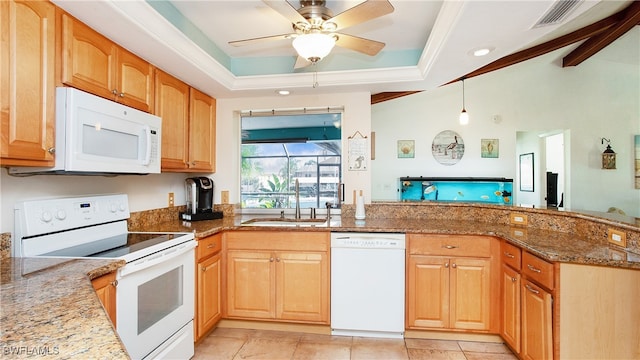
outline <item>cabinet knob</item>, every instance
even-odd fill
[[[281,259],[279,257],[275,259],[277,260],[275,261],[280,262]]]
[[[111,284],[113,287],[117,287],[118,284],[118,280],[115,280],[111,282]]]
[[[201,268],[204,273],[206,270],[206,266],[202,266],[202,268]]]
[[[274,258],[272,256],[269,260],[270,262],[274,262]]]
[[[51,154],[55,154],[55,147],[50,147],[48,150],[47,148],[47,152]]]
[[[517,279],[514,277],[512,277],[511,280],[512,282],[516,282]]]
[[[449,267],[449,263],[445,263],[444,265],[446,269],[447,268]]]
[[[114,89],[110,92],[114,95],[117,95],[118,94],[118,90],[116,89]]]
[[[452,268],[456,268],[457,266],[454,262],[452,265]]]
[[[123,98],[124,97],[124,93],[120,92],[122,93],[117,94],[119,95],[119,97]]]

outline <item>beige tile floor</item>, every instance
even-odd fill
[[[208,359],[217,360],[234,360],[245,359],[268,360],[282,359],[291,360],[323,359],[330,360],[373,360],[377,359],[392,360],[398,359],[415,360],[429,359],[458,360],[513,360],[517,359],[505,345],[496,343],[415,339],[384,339],[306,334],[294,332],[217,328],[196,346],[194,360]]]

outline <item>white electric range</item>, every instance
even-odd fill
[[[15,205],[15,237],[13,255],[19,257],[106,258],[126,260],[126,265],[118,270],[116,293],[116,329],[132,359],[180,358],[187,359],[194,355],[194,342],[193,338],[195,245],[194,233],[159,233],[127,232],[127,221],[130,215],[127,194],[98,195],[21,201]]]

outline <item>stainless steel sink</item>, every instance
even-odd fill
[[[244,226],[259,226],[292,227],[327,227],[327,219],[303,219],[281,218],[254,218],[246,221],[244,221],[239,225]]]

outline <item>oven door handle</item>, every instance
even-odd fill
[[[148,256],[138,260],[128,263],[123,267],[118,270],[119,278],[122,278],[133,273],[149,268],[158,264],[180,256],[190,251],[196,247],[197,243],[196,241],[189,241],[182,244]]]

